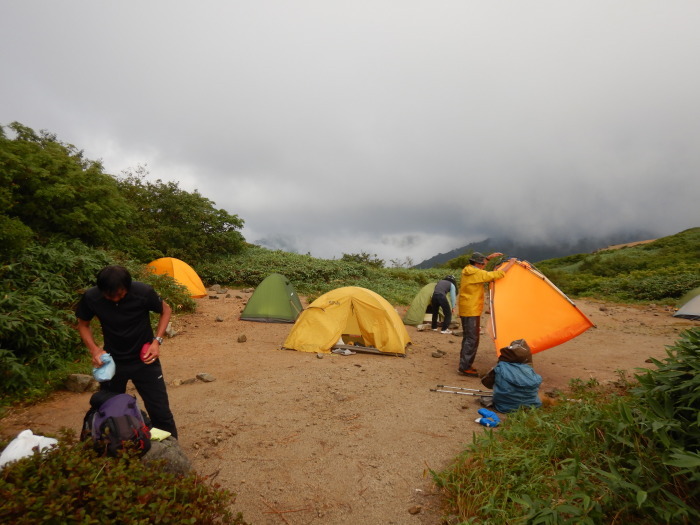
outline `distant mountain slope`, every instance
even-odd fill
[[[594,238],[582,238],[572,243],[546,244],[527,244],[508,238],[494,239],[488,238],[482,241],[470,244],[445,253],[438,254],[417,264],[414,268],[424,269],[433,268],[459,256],[474,251],[480,252],[486,255],[493,252],[498,252],[534,263],[544,260],[582,253],[589,253],[609,246],[636,242],[649,239],[655,236],[647,232],[635,232]]]

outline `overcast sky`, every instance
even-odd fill
[[[178,182],[182,189],[198,192],[246,222],[242,233],[249,242],[325,258],[365,252],[390,260],[421,260],[494,235],[510,235],[520,239],[568,239],[641,229],[665,236],[700,224],[700,0],[424,0],[93,1],[0,1],[0,125],[17,121],[38,131],[44,129],[83,150],[89,159],[100,160],[111,175],[146,164],[151,178]]]

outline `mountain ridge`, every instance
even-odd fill
[[[524,243],[507,237],[495,238],[487,238],[482,241],[474,242],[445,253],[440,253],[412,267],[418,269],[427,269],[436,267],[462,255],[476,251],[487,255],[493,252],[501,252],[508,256],[516,257],[534,263],[549,259],[558,258],[581,253],[590,253],[611,246],[636,242],[646,241],[655,237],[652,233],[639,231],[595,237],[583,237],[573,242],[545,243]]]

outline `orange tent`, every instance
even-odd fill
[[[526,261],[511,260],[503,262],[497,269],[506,270],[506,276],[490,283],[491,324],[489,328],[497,351],[518,339],[525,339],[530,347],[533,354],[563,343],[579,335],[595,325],[578,309],[572,301],[541,273]]]
[[[160,275],[166,274],[171,276],[174,280],[188,289],[193,298],[199,298],[207,296],[207,291],[201,279],[191,266],[179,259],[168,257],[155,260],[148,264],[155,274]]]

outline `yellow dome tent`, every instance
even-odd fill
[[[153,261],[148,264],[157,275],[161,275],[166,274],[171,276],[174,280],[188,289],[193,298],[199,298],[207,296],[207,292],[205,286],[196,272],[193,268],[183,261],[172,257],[165,257]]]
[[[505,277],[491,282],[490,291],[491,323],[488,329],[493,337],[497,353],[513,341],[520,339],[526,340],[533,354],[563,343],[579,335],[595,325],[575,305],[572,301],[541,273],[526,261],[504,261],[497,269],[506,271]]]
[[[399,315],[386,299],[371,290],[359,287],[343,287],[331,291],[321,296],[311,303],[300,315],[284,343],[283,348],[306,352],[330,353],[332,348],[338,344],[355,342],[358,348],[370,348],[377,353],[405,356],[405,348],[411,342],[405,327]]]

